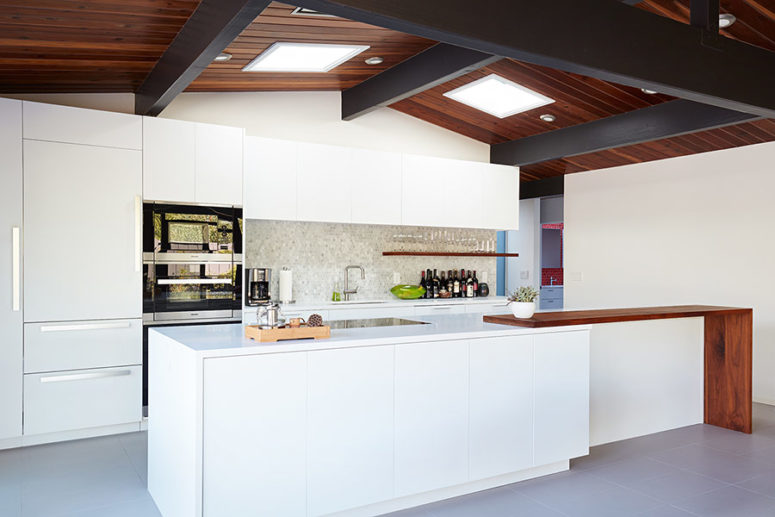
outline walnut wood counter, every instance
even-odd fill
[[[548,312],[536,313],[532,318],[519,319],[511,315],[484,316],[484,322],[532,328],[626,322],[659,319],[704,317],[704,423],[750,434],[752,430],[752,309],[729,307],[694,305],[676,306]]]

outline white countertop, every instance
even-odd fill
[[[316,310],[354,309],[373,308],[385,308],[444,305],[494,304],[504,304],[508,301],[505,296],[489,296],[487,297],[465,298],[450,298],[426,299],[404,300],[397,299],[387,300],[356,300],[337,302],[328,301],[318,302],[307,302],[287,304],[282,304],[282,309],[290,312]],[[255,312],[256,307],[243,307],[243,312]]]
[[[318,350],[340,348],[462,339],[470,339],[511,335],[562,332],[566,332],[589,328],[588,326],[573,326],[535,329],[484,323],[481,314],[458,314],[456,315],[424,316],[404,318],[430,323],[426,325],[417,325],[348,329],[331,329],[331,338],[318,340],[292,340],[273,343],[258,343],[244,337],[244,329],[242,324],[233,324],[177,327],[156,327],[149,329],[151,336],[150,343],[153,347],[153,334],[157,333],[169,338],[204,357],[213,357]]]

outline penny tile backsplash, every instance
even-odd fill
[[[279,271],[285,266],[293,271],[293,298],[300,303],[311,303],[329,301],[336,283],[343,289],[344,268],[348,265],[359,265],[365,268],[365,279],[361,279],[359,271],[350,270],[350,287],[358,286],[358,294],[352,296],[351,300],[396,299],[388,291],[394,284],[394,273],[398,274],[402,284],[417,284],[420,280],[420,272],[428,268],[444,271],[463,268],[476,270],[480,282],[495,283],[496,259],[487,257],[425,257],[383,256],[382,251],[445,251],[456,252],[479,251],[495,251],[497,231],[488,230],[414,227],[254,220],[247,220],[245,228],[245,267],[268,267],[272,269],[271,291],[274,297],[279,291]]]

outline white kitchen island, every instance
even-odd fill
[[[480,314],[417,317],[429,325],[333,330],[331,339],[259,344],[244,338],[242,325],[159,328],[150,331],[150,387],[153,403],[149,417],[148,489],[164,517],[375,515],[568,469],[569,459],[589,453],[589,332],[587,326],[529,329],[483,323]]]

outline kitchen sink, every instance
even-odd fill
[[[327,322],[331,329],[342,329],[365,328],[412,325],[424,325],[429,323],[420,321],[403,319],[401,318],[389,317],[385,318],[355,319],[349,320],[336,320]]]

